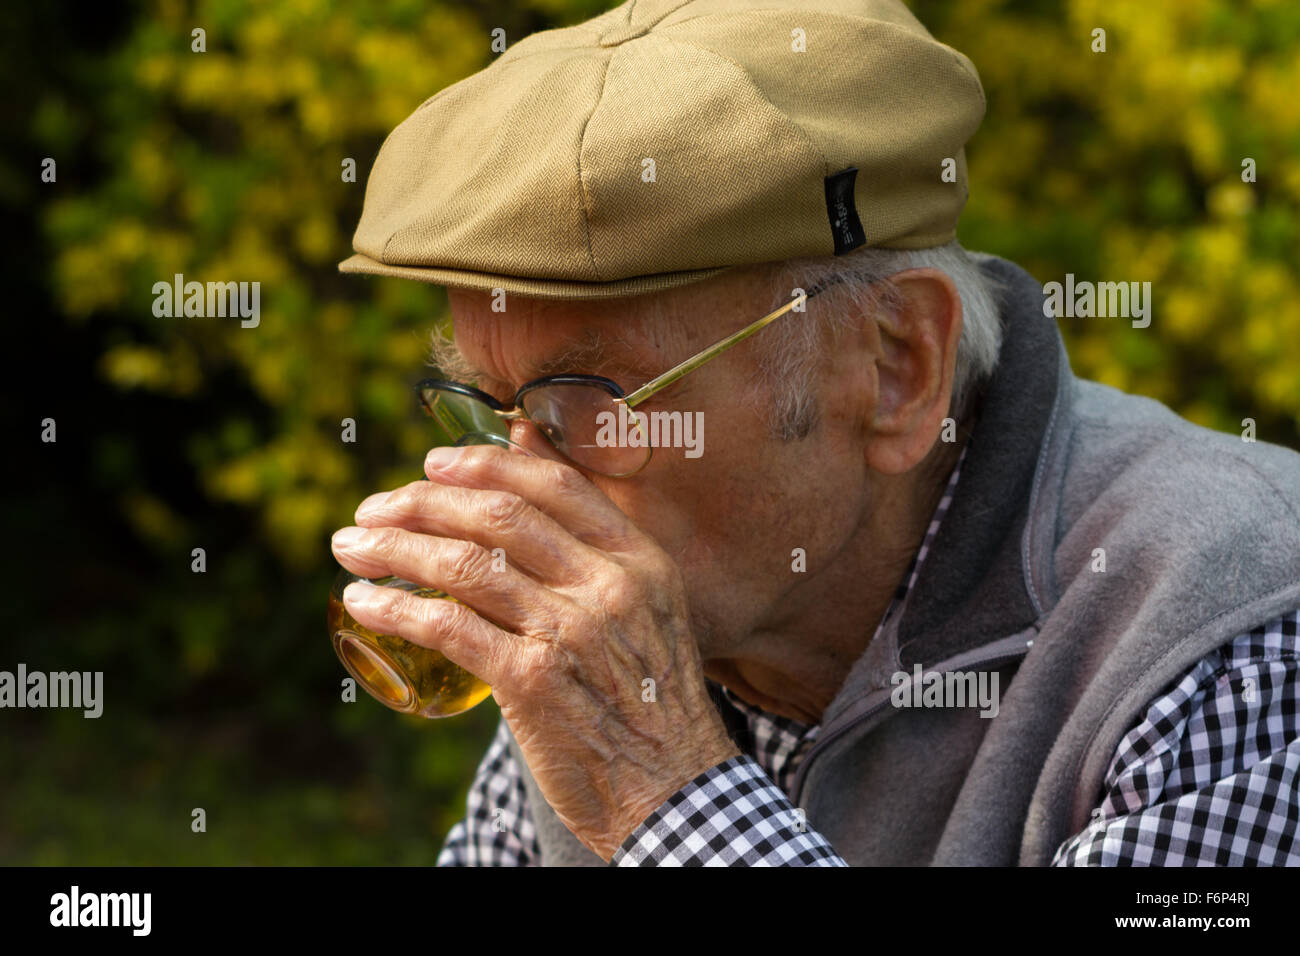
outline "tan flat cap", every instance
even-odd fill
[[[540,32],[515,42],[488,67],[431,97],[389,135],[374,163],[353,245],[356,254],[339,265],[341,271],[396,276],[461,288],[512,292],[538,298],[605,298],[649,292],[690,283],[738,265],[845,252],[862,245],[917,249],[950,241],[968,192],[963,147],[984,116],[984,93],[969,59],[935,40],[898,0],[633,0],[577,26]]]

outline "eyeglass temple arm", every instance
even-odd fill
[[[765,327],[798,305],[840,280],[836,277],[808,291],[738,331],[700,352],[628,394],[623,400],[627,407],[633,408],[659,391]]]

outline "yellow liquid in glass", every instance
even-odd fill
[[[467,711],[484,700],[491,692],[490,686],[451,661],[438,651],[420,646],[394,635],[379,634],[360,625],[347,610],[342,600],[342,591],[350,581],[364,580],[343,570],[330,590],[327,612],[328,627],[335,651],[350,673],[367,692],[393,710],[432,718],[452,716]],[[456,600],[442,591],[417,585],[399,578],[388,577],[371,580],[371,584],[400,588],[425,598]]]

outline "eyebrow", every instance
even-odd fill
[[[630,342],[620,334],[613,335],[594,329],[587,329],[579,340],[529,370],[534,378],[560,374],[568,372],[587,373],[591,369],[597,367],[634,374],[642,374],[645,369]]]
[[[648,371],[628,340],[621,334],[588,328],[580,337],[558,352],[536,363],[527,366],[524,381],[566,373],[591,374],[591,369],[598,368],[611,373],[622,373],[631,382],[649,376]],[[434,343],[432,363],[446,374],[468,381],[496,378],[467,360],[451,339],[444,338],[441,343]]]

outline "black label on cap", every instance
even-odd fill
[[[855,207],[854,190],[857,168],[851,167],[825,178],[825,192],[828,216],[834,240],[834,255],[841,255],[865,243],[865,233]]]

